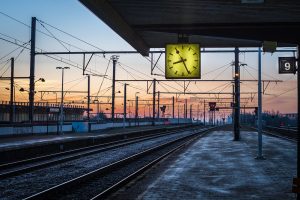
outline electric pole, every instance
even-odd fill
[[[152,126],[155,126],[155,103],[156,99],[155,101],[156,87],[156,79],[153,79],[153,106],[152,110],[153,108],[152,114],[153,112],[152,117]]]
[[[32,125],[33,122],[34,108],[34,93],[35,87],[34,89],[35,69],[35,50],[36,32],[36,18],[34,17],[32,17],[31,28],[31,41],[30,60],[30,77],[29,96],[29,121]]]
[[[87,119],[89,122],[90,118],[90,75],[86,76],[88,77],[88,89],[87,104]]]
[[[234,140],[237,141],[240,139],[240,74],[239,57],[239,50],[236,46],[235,51],[235,72],[234,76],[235,90],[235,106],[234,125]]]
[[[112,84],[112,101],[111,114],[111,118],[114,123],[115,113],[115,83],[116,71],[116,67],[117,61],[119,57],[120,56],[114,55],[113,56],[112,54],[111,59],[113,62],[113,69]]]
[[[14,58],[11,58],[11,73],[10,88],[10,123],[13,124],[14,122],[14,114],[15,116],[14,109],[14,105],[15,101],[14,96],[15,91],[14,90]]]

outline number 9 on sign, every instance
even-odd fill
[[[287,62],[283,65],[285,66],[285,70],[288,71],[291,69],[291,64],[288,62]]]
[[[278,58],[279,64],[279,74],[294,74],[296,71],[296,61],[295,57],[280,57]]]

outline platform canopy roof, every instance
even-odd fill
[[[189,42],[201,43],[201,47],[256,47],[261,46],[262,41],[274,41],[278,42],[278,46],[292,46],[300,42],[300,0],[79,0],[85,6],[143,55],[148,55],[150,48],[164,48],[166,43],[178,43],[178,34],[184,34],[189,35]]]

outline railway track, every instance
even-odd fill
[[[205,128],[187,135],[184,135],[175,139],[163,143],[126,157],[122,159],[101,167],[72,179],[59,184],[52,187],[29,196],[24,199],[102,199],[127,183],[135,177],[155,164],[173,152],[181,148],[202,136],[212,129],[210,128]]]
[[[192,128],[183,128],[181,129],[160,133],[156,133],[145,136],[141,136],[128,139],[124,139],[88,147],[80,148],[63,152],[51,154],[47,155],[14,162],[2,164],[0,166],[0,179],[18,175],[24,173],[26,173],[53,165],[79,158],[101,152],[135,143],[144,141],[149,140],[163,136],[172,134],[177,133],[184,130],[188,130]]]
[[[276,127],[272,127],[272,130],[273,132],[270,131],[270,129],[266,129],[266,128],[262,130],[263,133],[271,136],[280,138],[294,142],[298,141],[297,140],[297,131],[294,130],[292,133],[287,131],[291,131],[289,130],[285,130],[281,128],[280,129],[276,129]],[[258,129],[254,127],[250,127],[256,131],[258,130]]]

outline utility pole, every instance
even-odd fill
[[[184,118],[187,119],[187,99],[185,99],[184,102]]]
[[[88,89],[87,104],[87,119],[89,122],[90,118],[90,75],[86,76],[88,77]]]
[[[15,101],[14,96],[15,91],[14,90],[14,58],[11,58],[11,73],[10,88],[10,123],[13,124],[14,122],[14,114],[15,116],[14,109],[14,105]]]
[[[158,109],[157,114],[157,118],[159,121],[160,115],[160,91],[156,92],[158,93],[157,100],[158,98],[157,111]]]
[[[259,46],[258,53],[258,152],[257,159],[264,159],[262,153],[262,98],[261,81],[261,49]]]
[[[197,105],[197,123],[199,123],[199,102]]]
[[[35,87],[34,89],[35,69],[35,50],[36,32],[36,18],[34,17],[32,17],[31,28],[31,41],[30,60],[30,78],[29,97],[29,121],[32,125],[33,122],[34,108],[34,93]]]
[[[178,101],[178,107],[177,112],[178,110],[178,116],[177,114],[178,118],[178,125],[180,121],[180,105]]]
[[[152,126],[155,126],[155,103],[156,99],[155,101],[156,87],[156,79],[153,79],[153,107],[152,122]]]
[[[192,115],[192,104],[190,104],[190,117],[191,121],[193,116]]]
[[[119,57],[120,56],[114,55],[112,55],[111,58],[113,61],[113,69],[112,84],[112,101],[111,116],[112,121],[114,122],[115,114],[115,84],[116,68],[116,64]]]
[[[136,103],[135,108],[135,124],[137,127],[138,121],[138,96],[136,96],[135,99],[135,105]]]
[[[64,101],[63,102],[64,96],[64,71],[65,69],[69,69],[69,67],[56,67],[56,69],[61,69],[62,71],[62,79],[61,92],[61,96],[60,111],[60,132],[62,136],[63,134],[63,111],[64,105],[63,107]]]
[[[205,119],[206,115],[205,117],[206,112],[205,108],[206,110],[206,104],[205,106],[206,103],[204,99],[204,127],[206,123],[206,117]]]
[[[232,124],[234,124],[235,114],[235,88],[233,83],[232,88]]]
[[[175,105],[175,100],[173,95],[172,100],[172,114],[173,120],[175,117],[174,109]]]
[[[125,83],[124,86],[124,101],[123,106],[124,104],[123,115],[123,128],[125,128],[126,118],[126,109],[127,95],[127,85],[129,85]]]
[[[239,58],[239,50],[236,46],[235,51],[235,72],[234,76],[235,90],[235,107],[234,124],[234,140],[237,141],[240,139],[240,75]]]

